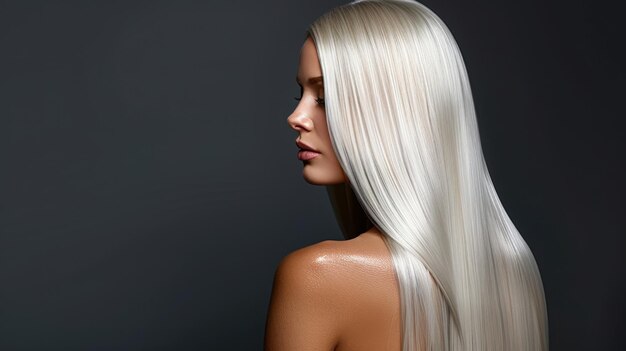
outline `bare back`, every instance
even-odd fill
[[[335,349],[337,351],[401,351],[401,340],[400,307],[397,283],[390,254],[380,234],[366,232],[351,240],[336,242],[331,242],[349,257],[354,257],[354,262],[345,268],[353,272],[352,279],[347,286],[354,294],[354,305],[350,307],[355,311],[352,317],[353,323],[346,328],[345,333]],[[351,294],[347,290],[345,294]]]
[[[401,351],[401,317],[397,282],[389,252],[380,233],[374,229],[349,240],[339,241],[327,240],[295,251],[284,258],[277,272],[266,332],[265,350],[278,351],[293,349],[306,350],[351,351]],[[300,306],[312,305],[299,313]]]

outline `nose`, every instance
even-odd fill
[[[287,119],[288,124],[294,129],[298,131],[311,131],[313,127],[313,122],[311,118],[309,118],[305,112],[296,110],[290,115]]]

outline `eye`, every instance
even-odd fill
[[[325,105],[325,101],[324,98],[316,98],[315,100],[317,104],[321,105]],[[300,101],[301,99],[301,97],[295,97],[293,98],[297,101]]]
[[[324,98],[319,97],[315,99],[315,100],[318,105],[325,105],[325,101]],[[303,89],[301,86],[300,97],[295,97],[293,98],[297,101],[300,101],[302,98],[303,93]]]
[[[296,101],[300,101],[302,97],[303,93],[303,88],[304,87],[300,86],[300,97],[294,97],[294,98]]]

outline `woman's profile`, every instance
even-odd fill
[[[505,211],[492,184],[482,152],[471,88],[460,51],[446,25],[424,5],[410,0],[362,0],[335,7],[311,23],[301,52],[297,80],[302,89],[299,102],[287,122],[297,133],[298,158],[304,163],[303,175],[308,183],[325,186],[346,241],[327,240],[292,252],[281,261],[276,272],[265,332],[265,351],[301,350],[371,351],[462,350],[548,350],[548,328],[544,292],[538,267],[530,250]]]

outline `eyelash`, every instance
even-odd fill
[[[325,104],[325,100],[322,98],[317,98],[314,100],[318,103],[317,104],[324,106]],[[303,88],[301,85],[300,90],[300,97],[295,97],[293,98],[297,101],[300,101],[302,97],[303,93]]]
[[[318,104],[323,105],[325,104],[325,100],[322,98],[316,98],[315,100]],[[300,101],[301,99],[301,97],[294,97],[294,98],[296,101]]]

